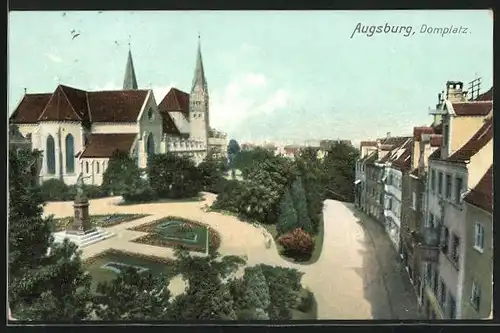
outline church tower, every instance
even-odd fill
[[[198,46],[196,60],[196,64],[190,96],[189,107],[189,115],[190,139],[197,140],[202,140],[205,145],[208,145],[209,125],[209,99],[207,83],[205,76],[201,52],[200,36],[198,36]]]
[[[123,87],[123,90],[127,90],[138,89],[138,86],[135,73],[132,57],[130,46],[130,42],[129,45],[129,49],[127,62],[125,72]]]

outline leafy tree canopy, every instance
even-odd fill
[[[141,172],[135,160],[129,156],[126,152],[119,151],[115,151],[109,160],[107,169],[104,173],[103,178],[102,188],[108,193],[116,195],[121,195],[130,190],[139,187],[141,184]]]

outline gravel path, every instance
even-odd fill
[[[318,319],[390,319],[417,318],[416,301],[413,291],[408,291],[407,275],[403,272],[387,237],[382,229],[371,220],[363,216],[359,217],[349,204],[329,200],[325,201],[324,212],[324,238],[322,254],[316,263],[309,265],[294,264],[282,259],[276,250],[273,240],[270,247],[266,247],[267,236],[264,229],[239,220],[235,217],[213,212],[204,212],[203,207],[212,203],[215,198],[213,194],[205,193],[205,200],[200,202],[181,202],[142,204],[130,206],[116,204],[120,202],[119,197],[90,200],[90,214],[108,214],[113,213],[152,214],[148,217],[107,228],[117,236],[84,248],[82,256],[86,258],[110,248],[166,257],[173,257],[172,249],[145,245],[129,242],[145,233],[127,230],[128,228],[139,225],[170,215],[193,219],[209,225],[221,234],[221,245],[218,251],[223,255],[244,255],[249,266],[261,263],[278,266],[294,268],[304,272],[303,284],[314,292],[318,305]],[[73,215],[72,202],[49,202],[45,207],[44,214],[62,217]],[[170,286],[177,285],[183,289],[182,283],[176,281]]]

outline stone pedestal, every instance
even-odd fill
[[[75,200],[73,205],[74,209],[74,218],[72,223],[68,227],[66,231],[67,234],[76,235],[84,235],[92,232],[96,230],[91,224],[89,213],[89,204],[88,199]]]

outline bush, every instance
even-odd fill
[[[292,231],[285,234],[278,238],[279,244],[283,246],[285,251],[285,255],[298,259],[304,259],[310,256],[314,249],[314,243],[311,235],[300,228],[297,228]]]
[[[76,189],[76,185],[67,185],[62,181],[58,179],[51,179],[42,183],[41,187],[42,195],[44,201],[71,201],[75,199],[77,190]],[[107,195],[106,191],[102,187],[95,185],[84,185],[84,191],[88,199],[93,199],[106,197]]]
[[[313,306],[314,302],[314,293],[307,289],[301,290],[299,304],[296,309],[302,312],[307,312],[311,310]]]
[[[104,173],[102,186],[107,194],[122,195],[126,192],[130,192],[130,189],[133,189],[138,186],[141,181],[141,173],[134,159],[132,159],[126,152],[115,151],[109,160],[108,167]]]
[[[299,226],[304,230],[310,234],[313,230],[312,224],[309,215],[306,197],[305,191],[303,187],[301,179],[297,178],[293,184],[291,190],[291,194],[294,207],[297,213],[298,226]]]
[[[165,198],[176,199],[196,197],[203,188],[203,184],[201,172],[197,168],[192,160],[188,157],[168,153],[166,154],[158,154],[151,157],[148,163],[147,171],[150,184],[153,189],[159,198]]]
[[[122,196],[125,202],[130,203],[144,203],[153,201],[157,199],[157,195],[153,188],[146,184],[142,183],[138,188],[130,188],[124,192]]]
[[[44,201],[63,201],[67,200],[68,194],[68,186],[62,181],[58,179],[51,179],[42,183],[41,187],[42,195]]]

